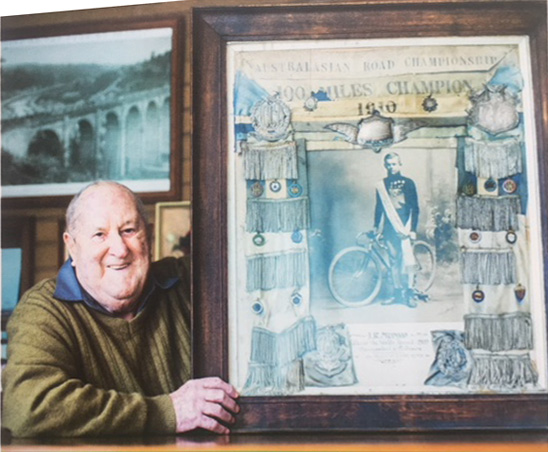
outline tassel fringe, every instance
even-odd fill
[[[305,317],[287,329],[280,333],[275,333],[260,327],[255,327],[252,332],[252,339],[251,362],[274,365],[277,364],[286,364],[296,359],[302,357],[306,352],[316,349],[316,343],[315,339],[316,329],[315,320],[311,317]]]
[[[283,179],[298,179],[298,169],[297,148],[294,141],[282,143],[264,143],[258,144],[242,143],[242,149],[244,152],[244,167],[245,179],[250,180]]]
[[[304,390],[305,386],[304,379],[304,373],[302,359],[298,359],[284,366],[268,365],[257,363],[250,363],[247,379],[242,392],[246,396],[278,396],[292,394]]]
[[[252,331],[251,358],[249,366],[248,375],[243,392],[247,395],[281,395],[293,393],[303,390],[305,380],[302,356],[311,351],[316,349],[316,325],[313,317],[305,317],[281,333],[274,333],[263,328],[255,327]]]
[[[457,200],[457,227],[463,229],[471,229],[483,231],[499,231],[518,230],[518,215],[521,211],[520,197],[512,196],[496,198],[487,197],[467,196],[460,196]]]
[[[480,141],[467,137],[465,151],[465,170],[472,173],[481,178],[488,178],[499,179],[522,173],[522,168],[521,149],[520,144],[517,140],[512,139],[493,141]]]
[[[516,350],[529,350],[533,349],[533,332],[531,315],[529,313],[517,312],[516,313],[497,315],[471,314],[464,316],[465,328],[465,344],[468,349],[480,349],[494,352]]]
[[[266,199],[248,199],[247,203],[246,222],[246,231],[251,232],[292,232],[296,230],[308,229],[309,225],[309,207],[308,198],[302,196],[302,198],[278,200]]]
[[[293,360],[316,348],[316,325],[312,317],[306,317],[279,335],[277,345],[278,362],[283,364]]]
[[[253,362],[271,365],[275,365],[277,362],[277,334],[263,328],[255,327],[252,331],[252,338],[251,361]]]
[[[247,291],[252,292],[256,290],[263,290],[267,291],[271,289],[292,287],[299,288],[304,286],[307,281],[307,255],[306,250],[299,250],[286,253],[269,255],[261,254],[247,258]]]
[[[462,280],[463,284],[495,285],[501,284],[506,285],[515,283],[517,271],[515,254],[511,251],[472,251],[468,250],[461,253],[461,270]]]
[[[486,355],[474,354],[474,363],[468,384],[470,385],[495,389],[519,389],[531,385],[535,385],[538,380],[538,375],[528,355]]]

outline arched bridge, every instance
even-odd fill
[[[120,94],[113,92],[103,95],[100,100],[77,101],[60,108],[58,102],[50,109],[43,105],[39,108],[33,108],[31,93],[23,97],[4,100],[2,126],[2,152],[8,151],[14,158],[22,160],[38,156],[54,159],[60,165],[75,174],[82,173],[91,178],[116,179],[151,179],[169,177],[170,137],[170,87],[167,85],[149,90]]]

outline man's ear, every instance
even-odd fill
[[[68,232],[64,232],[63,235],[63,240],[69,254],[73,261],[72,264],[74,267],[74,255],[73,250],[75,246],[75,243],[74,239]]]

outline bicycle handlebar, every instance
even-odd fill
[[[369,230],[371,231],[362,232],[357,235],[355,240],[358,245],[360,245],[361,240],[364,236],[373,241],[378,242],[382,235],[374,230]]]

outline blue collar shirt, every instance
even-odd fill
[[[62,301],[69,302],[84,303],[90,308],[103,314],[115,317],[117,316],[106,309],[88,293],[82,287],[77,278],[75,270],[72,264],[72,260],[68,259],[58,272],[56,288],[53,297]],[[179,277],[162,278],[155,274],[152,266],[140,300],[137,314],[143,310],[151,296],[157,288],[166,290],[171,288],[179,281]]]

